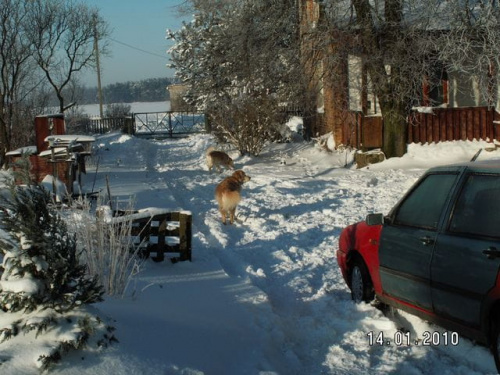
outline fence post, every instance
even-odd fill
[[[204,117],[205,119],[205,130],[207,133],[211,133],[212,129],[211,125],[211,121],[209,115],[206,113]]]
[[[179,242],[180,260],[182,261],[187,260],[191,261],[191,255],[192,247],[191,243],[192,231],[192,216],[191,212],[187,211],[181,211],[179,214],[179,238],[180,244]]]
[[[134,124],[133,117],[125,117],[124,120],[123,132],[130,135],[134,135]]]
[[[172,119],[171,120],[172,113],[170,110],[168,113],[168,118],[169,134],[170,138],[173,138],[173,134]]]

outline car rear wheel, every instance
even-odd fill
[[[371,302],[374,298],[374,292],[373,285],[371,281],[370,276],[367,269],[365,264],[360,260],[354,261],[351,273],[351,294],[352,298],[356,303],[363,302]]]

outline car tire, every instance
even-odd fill
[[[490,349],[494,358],[495,364],[497,369],[500,373],[500,316],[498,316],[498,312],[494,315],[497,315],[493,318],[492,325],[492,332]]]
[[[351,272],[350,284],[351,290],[351,296],[353,300],[357,303],[362,302],[371,302],[374,298],[374,291],[372,282],[368,271],[366,266],[363,261],[359,260],[355,260],[352,267]]]

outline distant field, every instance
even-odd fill
[[[162,101],[160,102],[144,102],[124,103],[131,106],[131,113],[152,112],[165,112],[170,110],[170,101]],[[99,116],[99,104],[90,104],[88,105],[83,105],[79,107],[87,114],[91,116]],[[107,105],[103,105],[103,110],[105,111]]]

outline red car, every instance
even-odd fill
[[[387,216],[380,214],[369,214],[365,221],[348,226],[341,233],[337,258],[341,271],[355,301],[370,301],[375,298],[384,304],[403,310],[439,325],[457,334],[471,338],[490,347],[500,372],[500,161],[488,161],[433,168],[426,172],[395,206]]]

